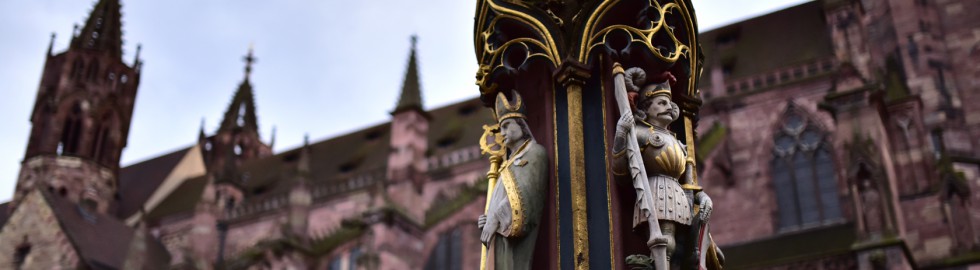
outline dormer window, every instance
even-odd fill
[[[365,135],[365,139],[371,141],[375,140],[379,138],[383,135],[383,131],[379,129],[380,130],[374,130],[369,132]]]
[[[470,104],[472,105],[467,105],[459,109],[458,113],[462,116],[467,116],[472,114],[477,111],[478,107],[474,105]]]
[[[735,28],[733,29],[723,30],[723,32],[718,35],[715,41],[717,48],[726,48],[734,45],[739,40],[740,30],[741,29]]]

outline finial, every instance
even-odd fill
[[[205,118],[203,117],[202,116],[201,123],[199,130],[199,141],[202,142],[205,140],[206,140],[205,129]]]
[[[309,143],[309,135],[307,132],[304,136],[304,145],[300,152],[300,156],[297,169],[301,176],[301,180],[300,183],[301,185],[305,184],[305,181],[308,181],[308,176],[310,172],[310,153],[311,151]]]
[[[418,41],[418,36],[415,34],[414,33],[411,37],[411,48],[413,51],[416,49],[417,39]]]
[[[75,37],[77,37],[79,28],[79,24],[77,23],[76,22],[73,26],[73,30],[72,35]]]
[[[141,44],[142,43],[138,43],[137,45],[135,57],[134,61],[134,65],[136,65],[140,62]],[[203,122],[203,119],[202,120]]]
[[[246,63],[245,72],[245,76],[246,80],[249,79],[252,68],[252,64],[257,61],[253,54],[254,47],[254,43],[250,43],[249,48],[248,54],[244,59]]]
[[[274,148],[274,146],[276,139],[276,132],[277,130],[275,125],[273,125],[271,134],[271,138],[269,146],[270,148]]]
[[[55,41],[56,35],[53,31],[51,34],[51,36],[49,46],[47,52],[48,56],[50,56],[52,55],[53,45]]]

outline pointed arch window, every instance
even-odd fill
[[[451,270],[462,269],[462,253],[464,249],[462,245],[462,228],[457,227],[440,234],[438,241],[430,254],[426,264],[425,269],[430,270]]]
[[[99,61],[92,61],[89,66],[87,73],[87,77],[88,81],[93,81],[97,79],[100,70],[100,66],[98,62]]]
[[[777,199],[778,227],[781,231],[817,226],[841,220],[841,214],[834,163],[830,151],[830,146],[826,141],[827,133],[794,110],[790,110],[785,116],[780,129],[774,136],[773,158],[770,163],[771,176]]]
[[[71,111],[67,115],[64,121],[62,132],[58,147],[58,155],[71,155],[77,153],[79,146],[82,124],[81,118],[82,112],[81,105],[77,103],[71,107]]]
[[[80,78],[81,76],[84,72],[84,63],[82,59],[76,59],[73,63],[72,71],[71,73],[72,78]]]
[[[115,126],[115,121],[110,113],[106,113],[100,120],[98,130],[96,130],[96,136],[92,142],[92,150],[94,159],[104,164],[110,164],[113,154],[112,147],[113,149],[111,138],[113,137],[112,132]]]

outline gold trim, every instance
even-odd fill
[[[608,0],[602,2],[590,15],[589,19],[585,22],[583,32],[582,39],[580,43],[579,58],[578,56],[580,62],[586,63],[588,53],[587,51],[588,41],[592,39],[591,33],[593,29],[592,28],[595,24],[598,19],[604,16],[609,7],[618,2],[618,0],[614,0],[610,1]]]
[[[550,89],[552,96],[552,142],[554,155],[553,158],[554,165],[553,178],[549,178],[549,180],[554,179],[555,183],[554,187],[555,203],[554,221],[555,227],[555,242],[557,254],[553,254],[556,259],[555,269],[560,269],[561,265],[561,252],[560,223],[560,193],[559,191],[560,179],[558,179],[559,161],[558,133],[557,106],[557,101],[555,87],[553,84]]]
[[[684,121],[686,140],[687,141],[688,159],[692,160],[696,160],[695,141],[694,136],[693,125],[692,121],[689,116],[684,116]],[[692,169],[690,172],[692,181],[691,185],[695,186],[699,186],[698,182],[698,178],[696,166],[696,163],[692,165]],[[697,189],[700,190],[700,187]]]
[[[504,187],[507,193],[509,202],[513,212],[511,218],[510,236],[522,236],[524,233],[523,229],[524,215],[524,211],[522,203],[522,195],[519,191],[513,173],[510,169],[510,166],[514,160],[510,160],[503,165],[502,167],[500,180]]]
[[[652,91],[650,92],[646,92],[645,95],[647,97],[651,97],[659,95],[664,95],[668,97],[668,98],[672,98],[672,95],[671,90],[667,89],[661,89],[659,90]]]
[[[513,211],[511,219],[510,236],[519,236],[523,234],[523,224],[522,223],[524,219],[523,212],[523,206],[521,203],[521,196],[512,172],[509,168],[507,168],[501,171],[501,183],[503,184],[508,196],[508,199]]]
[[[621,64],[617,62],[613,64],[612,71],[613,75],[623,74],[626,72],[625,71]],[[602,88],[604,89],[605,85],[606,84],[602,84]],[[603,73],[603,77],[604,79],[606,78],[604,74]],[[602,59],[602,58],[600,55],[600,63]],[[605,80],[603,80],[604,83]]]
[[[682,56],[686,56],[690,59],[691,46],[684,44],[678,40],[674,34],[672,29],[668,27],[664,27],[666,24],[665,15],[669,13],[674,13],[669,9],[677,9],[685,13],[688,9],[675,3],[669,3],[662,6],[655,1],[650,1],[654,4],[654,8],[660,13],[660,20],[656,21],[650,29],[640,29],[633,27],[619,24],[609,26],[598,31],[594,31],[595,24],[605,16],[607,11],[619,0],[607,0],[600,4],[592,14],[586,24],[582,37],[578,59],[580,62],[587,63],[590,56],[589,52],[594,48],[606,43],[606,35],[614,30],[623,30],[630,34],[631,38],[631,42],[638,42],[644,44],[653,55],[659,59],[670,63],[674,63]],[[675,50],[666,56],[661,53],[658,47],[653,46],[653,36],[660,31],[663,30],[675,45]],[[689,32],[697,32],[697,29],[689,28]],[[696,44],[696,36],[691,40],[692,44]],[[682,14],[683,18],[688,19],[687,14]],[[696,60],[691,64],[696,67]],[[694,24],[688,21],[688,25]],[[692,55],[696,58],[696,53]]]
[[[585,188],[586,184],[584,144],[582,114],[582,88],[580,84],[573,83],[567,86],[569,138],[569,153],[571,177],[572,217],[573,224],[575,259],[575,269],[589,269],[589,255],[587,218],[587,208]]]
[[[545,27],[543,23],[532,16],[525,13],[514,10],[498,5],[492,0],[488,0],[484,3],[489,3],[490,8],[501,13],[499,17],[498,15],[489,25],[491,29],[495,22],[495,21],[504,16],[523,19],[536,27],[536,31],[545,39],[546,39],[549,46],[547,46],[550,50],[549,55],[559,55],[559,52],[552,36],[547,27]],[[553,62],[559,67],[561,63],[561,59],[556,58],[552,58]]]
[[[500,122],[502,122],[507,119],[514,118],[526,118],[523,114],[519,113],[509,113],[500,117],[499,123]]]

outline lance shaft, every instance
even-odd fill
[[[626,154],[629,161],[630,175],[634,189],[637,191],[637,200],[641,200],[638,205],[641,209],[640,214],[645,217],[649,228],[649,237],[647,244],[651,252],[651,256],[655,261],[656,269],[661,270],[668,270],[666,247],[666,240],[662,235],[653,203],[654,203],[649,185],[647,174],[643,165],[636,136],[635,128],[630,129],[626,138],[627,142]],[[625,71],[619,63],[615,63],[612,70],[614,75],[615,95],[620,115],[632,114],[627,94],[624,75]]]

